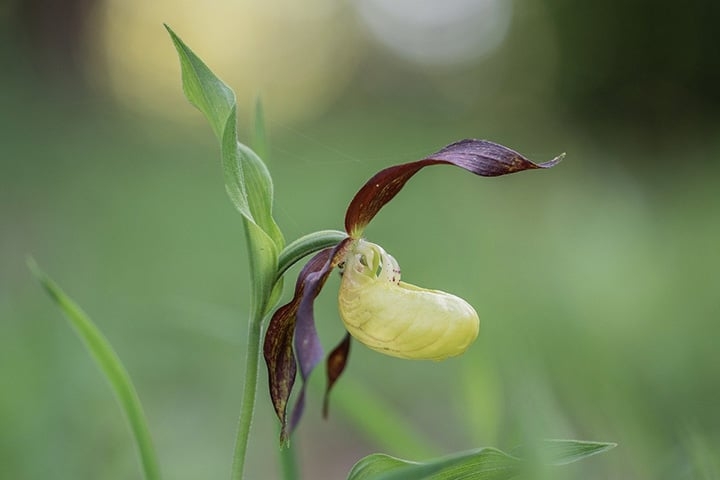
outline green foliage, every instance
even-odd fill
[[[539,446],[538,453],[545,463],[552,465],[565,465],[576,462],[590,456],[615,448],[618,444],[605,442],[595,442],[571,440],[560,440],[552,439],[550,440],[544,440]]]
[[[133,434],[140,457],[144,474],[146,480],[160,480],[160,472],[146,420],[139,398],[127,371],[109,342],[93,322],[71,298],[67,296],[57,284],[41,270],[33,259],[28,259],[29,268],[64,314],[78,335],[108,381],[127,419]]]
[[[237,107],[234,92],[214,74],[166,24],[166,26],[178,53],[182,71],[183,89],[188,100],[202,112],[210,124],[221,146],[221,155],[226,190],[233,204],[242,215],[247,240],[250,272],[252,302],[246,354],[246,362],[242,405],[236,441],[232,473],[234,479],[242,479],[251,423],[254,411],[261,332],[260,324],[278,300],[282,291],[282,273],[300,258],[327,245],[328,240],[337,243],[337,232],[321,232],[304,237],[293,243],[286,251],[284,238],[272,214],[274,193],[272,180],[266,165],[253,150],[238,140],[237,131]],[[255,121],[255,144],[262,152],[266,151],[266,142],[262,104],[257,100]],[[284,468],[284,472],[292,474],[293,468]],[[282,265],[278,262],[282,252]]]
[[[354,465],[347,480],[454,480],[458,479],[469,480],[509,480],[515,478],[522,473],[527,462],[522,459],[493,448],[479,449],[443,457],[425,462],[413,462],[396,458],[383,454],[374,454],[364,458]],[[614,443],[589,442],[570,440],[549,440],[542,443],[540,449],[546,465],[565,465],[616,447]]]
[[[205,115],[221,145],[221,155],[227,193],[235,206],[243,216],[248,241],[253,304],[251,316],[260,322],[271,306],[270,302],[276,278],[278,255],[284,246],[284,238],[272,215],[273,193],[272,180],[266,166],[253,150],[239,141],[237,134],[237,108],[235,95],[170,28],[166,26],[178,53],[182,71],[183,89],[188,100]]]
[[[348,236],[345,232],[334,230],[323,230],[308,234],[299,238],[287,245],[279,255],[278,268],[278,277],[282,276],[291,266],[306,256],[310,254],[335,245]]]

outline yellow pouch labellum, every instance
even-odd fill
[[[463,353],[476,338],[479,330],[479,319],[475,310],[464,300],[454,295],[436,290],[426,289],[400,281],[400,269],[396,260],[378,245],[359,239],[346,257],[339,295],[339,312],[345,326],[352,336],[370,348],[384,354],[407,359],[425,359],[440,360]]]

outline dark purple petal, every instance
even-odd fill
[[[327,418],[329,406],[329,395],[332,388],[337,380],[344,371],[349,356],[351,341],[351,337],[348,332],[343,339],[328,356],[327,361],[327,383],[323,405],[323,417]]]
[[[320,292],[331,272],[343,260],[347,246],[352,241],[349,237],[342,241],[329,253],[325,263],[322,268],[311,273],[306,277],[302,297],[297,310],[297,323],[295,329],[295,346],[303,383],[291,416],[290,431],[295,428],[301,417],[304,409],[306,382],[316,365],[322,360],[324,353],[315,327],[314,316],[314,301]]]
[[[413,175],[426,166],[440,164],[452,164],[478,175],[487,177],[504,175],[530,169],[547,168],[554,166],[563,158],[564,154],[544,163],[538,164],[532,162],[517,152],[501,145],[484,140],[465,139],[452,144],[422,160],[389,167],[375,174],[357,193],[351,202],[346,212],[345,225],[346,231],[354,238],[359,237],[365,227],[384,205],[390,201]]]
[[[288,437],[287,404],[293,387],[296,374],[296,363],[293,350],[293,339],[298,308],[303,297],[307,277],[325,266],[334,248],[328,248],[318,252],[304,267],[297,278],[294,297],[290,302],[277,310],[269,323],[264,342],[264,355],[268,371],[270,393],[274,408],[282,426],[281,431],[281,443],[286,442]]]

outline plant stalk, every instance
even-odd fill
[[[256,396],[260,348],[262,339],[261,330],[262,319],[250,317],[246,353],[245,374],[242,401],[234,451],[231,480],[242,480],[244,469],[250,430],[253,418]]]
[[[300,479],[295,451],[290,444],[286,446],[281,447],[279,451],[282,474],[282,478],[285,480],[296,480]]]

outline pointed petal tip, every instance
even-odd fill
[[[551,160],[537,165],[541,168],[550,168],[558,164],[563,161],[566,156],[566,152],[563,152]]]

